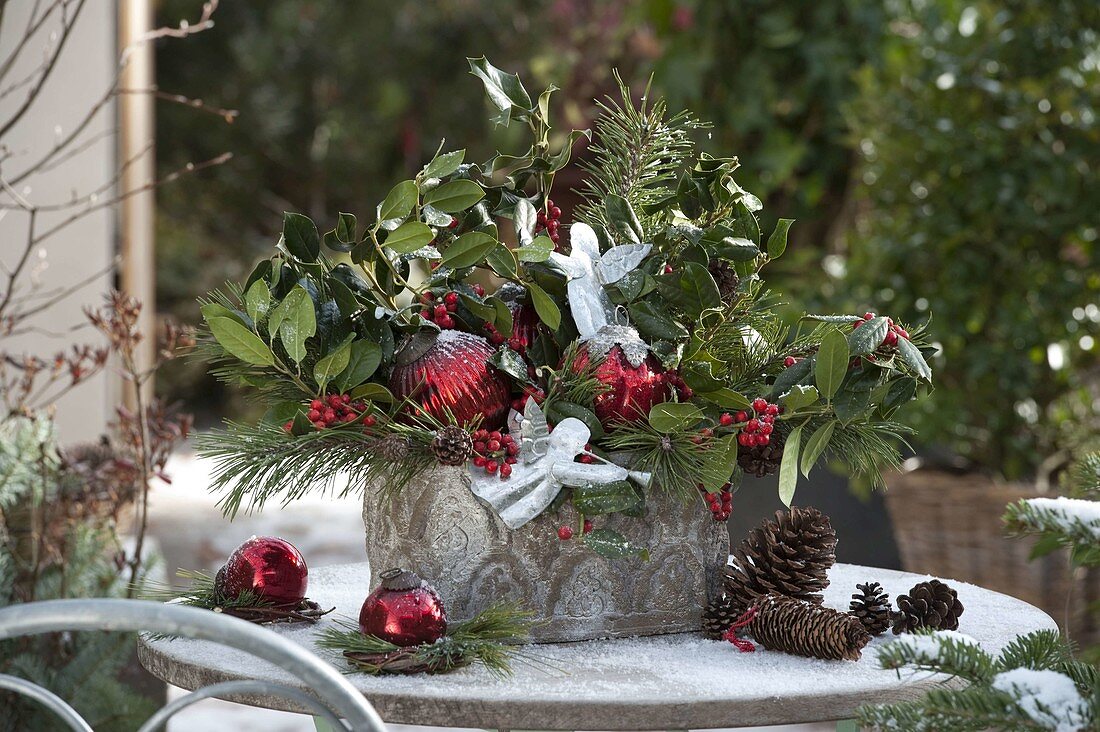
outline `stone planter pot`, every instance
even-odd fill
[[[433,584],[444,598],[450,620],[466,619],[502,600],[518,600],[537,614],[532,639],[537,642],[579,641],[597,638],[699,631],[701,609],[708,595],[718,589],[730,550],[726,525],[716,522],[698,502],[684,502],[657,489],[649,491],[647,517],[640,519],[618,516],[597,520],[600,526],[616,530],[651,553],[649,562],[636,557],[608,560],[587,549],[579,537],[561,542],[555,533],[562,522],[575,526],[577,516],[569,504],[558,514],[543,515],[512,531],[471,492],[467,469],[439,466],[421,474],[397,491],[384,491],[380,485],[365,485],[363,514],[372,586],[379,584],[376,575],[391,566],[412,570]]]

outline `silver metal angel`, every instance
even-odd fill
[[[576,324],[582,341],[592,337],[606,325],[626,325],[625,317],[617,311],[603,287],[618,281],[629,272],[637,268],[650,251],[652,245],[648,243],[618,245],[601,254],[598,239],[593,229],[585,223],[573,223],[570,228],[570,240],[571,252],[568,256],[557,252],[551,253],[549,261],[567,276],[567,295],[571,313]]]
[[[514,465],[512,475],[506,481],[472,466],[471,491],[489,505],[510,529],[519,528],[542,513],[555,499],[563,486],[578,487],[593,483],[607,483],[629,479],[642,486],[648,486],[651,477],[649,473],[631,470],[604,460],[584,450],[591,437],[589,428],[580,420],[572,417],[562,420],[550,432],[544,413],[534,399],[528,399],[523,415],[514,410],[510,414],[510,432],[520,446],[520,460]],[[580,454],[587,454],[600,462],[589,464],[573,462]]]

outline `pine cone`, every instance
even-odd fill
[[[891,606],[889,596],[877,582],[856,585],[858,592],[852,595],[849,614],[858,619],[870,634],[876,636],[881,634],[890,628],[891,620]]]
[[[410,445],[407,438],[398,434],[389,434],[379,442],[377,448],[380,455],[386,460],[390,462],[401,462],[407,457],[410,451]]]
[[[843,612],[782,596],[769,595],[756,599],[754,606],[756,614],[746,628],[747,632],[766,649],[826,660],[859,660],[863,647],[870,641],[871,636],[857,618]]]
[[[827,571],[835,562],[836,535],[827,516],[814,508],[793,507],[790,511],[777,511],[774,520],[765,520],[735,548],[732,564],[726,568],[725,589],[737,608],[744,612],[758,596],[773,593],[820,604],[823,598],[821,592],[829,583]]]
[[[710,600],[702,612],[702,631],[705,637],[717,639],[721,637],[725,632],[741,615],[737,610],[736,603],[726,593],[722,593],[716,597]]]
[[[440,464],[450,466],[460,466],[465,464],[472,454],[473,450],[473,442],[469,433],[464,429],[456,425],[449,425],[437,431],[431,443],[431,449]]]
[[[959,618],[964,610],[955,590],[939,580],[934,579],[916,584],[907,594],[898,596],[896,600],[898,609],[892,616],[894,634],[900,634],[922,628],[937,630],[956,630],[959,626]]]
[[[718,259],[711,259],[708,264],[708,270],[716,282],[722,300],[725,302],[729,300],[734,296],[739,285],[740,279],[736,272],[733,268],[727,261]]]
[[[773,432],[769,445],[756,445],[749,447],[738,445],[738,463],[744,472],[759,478],[765,477],[778,471],[782,458],[785,439],[779,432]]]

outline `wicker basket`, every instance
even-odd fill
[[[1070,636],[1082,646],[1100,641],[1100,624],[1095,614],[1088,613],[1088,606],[1100,600],[1100,570],[1078,569],[1072,577],[1065,552],[1057,552],[1031,562],[1029,556],[1034,540],[1005,538],[1002,519],[1007,503],[1040,495],[1032,486],[998,483],[984,476],[925,469],[890,475],[885,500],[905,570],[965,581],[1013,596],[1042,608],[1064,627],[1068,615]]]

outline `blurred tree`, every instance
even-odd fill
[[[1094,183],[1100,159],[1100,125],[1095,104],[1100,95],[1100,6],[1092,0],[971,1],[907,2],[890,2],[890,37],[881,65],[864,69],[852,118],[863,160],[860,195],[867,208],[853,237],[844,287],[860,310],[871,304],[911,322],[936,314],[931,330],[943,347],[933,399],[921,401],[918,430],[983,468],[1012,478],[1029,476],[1055,449],[1059,421],[1069,413],[1097,411],[1080,378],[1100,364],[1100,245],[1097,241],[1100,189]]]
[[[855,158],[842,108],[858,94],[854,72],[880,57],[885,15],[882,4],[845,0],[823,0],[811,4],[749,0],[738,2],[692,2],[688,0],[648,0],[635,6],[635,12],[650,25],[654,38],[648,46],[635,38],[633,49],[650,54],[657,89],[669,99],[671,109],[689,107],[714,124],[705,147],[735,151],[746,164],[742,184],[766,199],[765,210],[777,216],[797,218],[787,256],[777,264],[781,290],[808,307],[820,308],[822,292],[821,256],[831,240],[851,222],[846,210]]]

